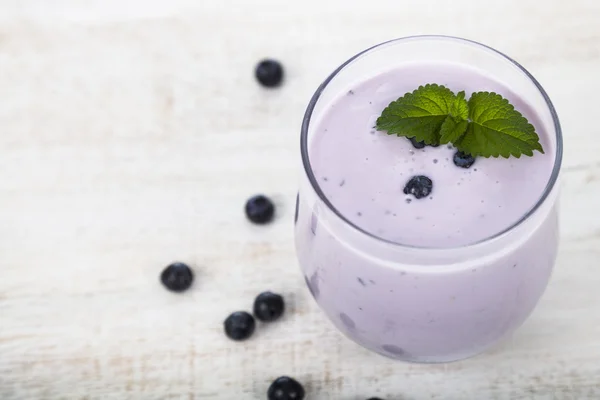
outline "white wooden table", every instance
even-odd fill
[[[305,384],[309,399],[359,400],[375,395],[387,399],[600,399],[600,163],[600,3],[596,0],[435,1],[381,0],[358,1],[176,0],[0,0],[0,399],[265,399],[268,384],[279,375],[292,375]],[[554,100],[564,128],[566,154],[563,177],[561,249],[555,275],[537,311],[513,339],[474,359],[447,365],[408,365],[374,355],[343,338],[323,316],[306,290],[294,256],[292,232],[296,177],[299,172],[299,127],[304,108],[317,85],[336,66],[361,49],[386,39],[420,33],[452,34],[479,40],[510,54],[537,76]],[[221,321],[232,311],[249,308],[255,295],[268,288],[286,296],[289,310],[282,322],[259,328],[253,339],[240,345],[224,338]],[[192,264],[198,277],[192,289],[180,296],[166,291],[157,280],[163,266],[176,259]],[[250,226],[241,211],[247,197],[261,191],[278,200],[278,219],[268,227]],[[265,55],[283,60],[288,80],[278,91],[264,91],[253,80],[254,64]]]

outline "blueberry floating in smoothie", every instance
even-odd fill
[[[409,138],[409,139],[415,149],[421,149],[425,147],[426,146],[425,142],[421,141],[417,141],[414,137]]]
[[[283,68],[280,62],[272,59],[265,59],[260,62],[256,67],[255,72],[255,76],[259,83],[265,87],[271,88],[279,86],[281,83],[283,78],[284,72]]]
[[[187,264],[176,262],[169,265],[162,271],[160,279],[164,286],[171,291],[176,292],[182,292],[188,289],[192,284],[194,277],[192,270]]]
[[[298,219],[299,207],[299,191],[297,194],[295,205],[295,211],[294,220],[294,224],[297,224]]]
[[[224,329],[227,336],[231,339],[237,341],[247,340],[254,332],[256,324],[253,316],[243,310],[230,314],[224,322]]]
[[[313,211],[310,222],[310,229],[313,235],[316,236],[317,229],[318,225],[318,218],[315,212]]]
[[[411,143],[415,149],[422,149],[427,146],[434,147],[438,147],[439,145],[439,143],[426,144],[424,141],[417,141],[416,138],[413,137],[409,138],[409,139]]]
[[[253,307],[253,311],[256,318],[264,322],[270,322],[279,318],[283,315],[285,307],[283,296],[270,292],[263,292],[256,297]]]
[[[306,276],[305,275],[305,280],[310,292],[313,297],[314,297],[317,301],[320,294],[319,283],[319,277],[317,272],[315,272],[311,275],[310,279]]]
[[[382,349],[387,352],[396,356],[401,356],[405,354],[405,352],[400,348],[394,345],[388,344],[382,346]]]
[[[453,161],[456,166],[467,169],[471,167],[474,163],[476,158],[469,154],[461,152],[462,151],[458,151],[454,154],[453,159]]]
[[[348,315],[344,313],[340,313],[340,315],[339,316],[341,321],[348,330],[353,330],[356,328],[356,324],[355,323]]]
[[[430,178],[422,175],[417,175],[419,176],[414,176],[408,181],[403,190],[406,195],[411,194],[415,196],[415,198],[420,199],[428,196],[432,192],[433,184]]]
[[[305,391],[303,387],[299,382],[292,378],[285,376],[283,376],[276,379],[270,386],[267,393],[268,400],[303,400],[305,396]]]
[[[256,195],[247,200],[245,207],[245,212],[248,219],[252,222],[256,224],[265,224],[271,221],[274,217],[275,207],[272,201],[267,197],[263,195]]]

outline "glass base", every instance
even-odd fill
[[[499,344],[495,343],[466,352],[450,354],[446,355],[434,356],[429,355],[425,356],[420,356],[406,353],[400,354],[401,353],[396,354],[382,349],[360,343],[345,333],[344,332],[344,337],[358,345],[383,357],[397,361],[415,364],[445,364],[457,362],[469,359],[483,354],[490,350]],[[503,342],[504,340],[499,341]]]

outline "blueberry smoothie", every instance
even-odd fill
[[[317,132],[310,148],[310,160],[313,170],[326,197],[350,221],[377,237],[400,244],[421,247],[455,247],[476,243],[505,230],[525,215],[539,199],[551,175],[554,159],[553,152],[518,158],[477,158],[469,168],[458,167],[453,161],[457,151],[451,145],[415,147],[409,140],[377,131],[374,127],[376,118],[387,105],[402,93],[406,93],[427,82],[439,82],[456,91],[465,90],[468,95],[477,89],[501,93],[531,121],[535,121],[535,115],[526,104],[499,83],[472,69],[455,65],[427,65],[419,64],[401,68],[379,75],[359,84],[331,103],[328,111],[318,123]],[[431,192],[424,199],[417,199],[410,191],[409,179],[421,176],[431,180]],[[546,133],[539,131],[542,146],[548,150],[551,146]]]
[[[369,76],[358,75],[348,86],[341,85],[318,105],[320,111],[311,115],[304,156],[311,169],[299,192],[296,220],[296,244],[299,261],[312,294],[332,322],[346,335],[363,346],[389,357],[416,362],[444,362],[468,357],[486,349],[520,325],[532,311],[546,287],[555,260],[558,237],[556,191],[549,187],[555,169],[558,141],[552,126],[538,107],[484,70],[460,63],[434,61],[404,63]],[[518,158],[470,157],[448,144],[432,146],[377,130],[374,124],[384,108],[401,95],[432,81],[457,92],[489,91],[501,94],[534,126],[545,152]]]

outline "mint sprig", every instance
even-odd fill
[[[472,94],[467,103],[464,90],[456,94],[444,86],[435,84],[427,84],[410,93],[406,94],[388,105],[377,120],[376,128],[381,131],[422,141],[431,145],[451,143],[459,150],[474,156],[491,157],[501,156],[507,158],[512,155],[518,158],[523,154],[532,156],[534,150],[544,153],[534,128],[508,101],[498,94],[487,92],[477,92]]]

